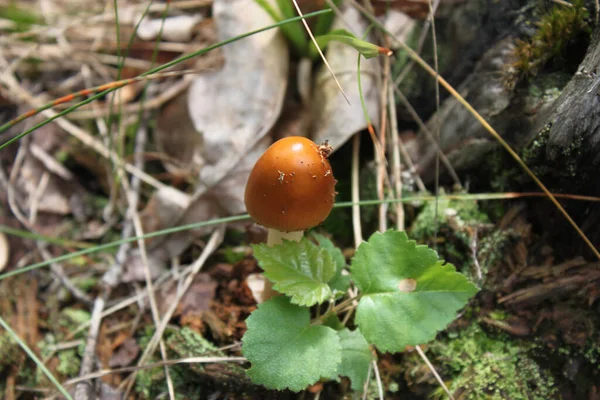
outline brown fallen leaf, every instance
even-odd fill
[[[210,304],[214,297],[215,297],[216,289],[218,285],[216,281],[214,281],[208,273],[200,273],[195,277],[194,281],[182,299],[180,304],[182,315],[191,314],[196,314],[210,309]]]
[[[110,368],[115,368],[129,366],[136,359],[140,352],[140,348],[137,342],[134,338],[129,338],[117,349],[110,359],[108,363]]]

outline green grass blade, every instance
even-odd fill
[[[113,248],[125,243],[134,242],[141,239],[145,239],[173,233],[224,223],[241,221],[249,218],[248,215],[237,216],[222,218],[191,224],[184,225],[168,229],[153,232],[140,236],[132,237],[73,252],[48,260],[23,267],[0,275],[0,280],[49,265],[53,263],[60,262],[73,258]],[[4,228],[0,226],[0,233]]]
[[[25,342],[23,342],[17,334],[8,324],[1,316],[0,318],[0,324],[7,332],[11,337],[24,351],[35,363],[40,369],[54,385],[63,396],[69,400],[73,400],[72,396],[69,393],[61,384],[52,374],[43,363],[27,345]]]
[[[26,266],[0,275],[0,280],[55,263],[65,261],[80,256],[94,253],[104,250],[113,248],[125,243],[134,242],[141,239],[146,239],[179,232],[223,223],[243,221],[251,217],[247,214],[234,216],[179,226],[149,233],[142,236],[119,240],[67,254],[42,262]],[[541,193],[526,193],[522,194],[514,193],[485,193],[481,194],[440,195],[439,199],[467,200],[505,200],[516,199],[527,196],[546,197]],[[342,208],[351,207],[355,205],[362,206],[367,206],[378,205],[386,203],[390,204],[420,201],[435,201],[436,197],[431,195],[420,195],[400,198],[395,198],[368,200],[364,200],[357,202],[339,202],[334,205],[334,208]],[[18,236],[23,236],[20,230],[16,230],[0,225],[0,232]],[[586,196],[579,196],[575,197],[567,195],[562,196],[563,197],[574,200],[587,201],[600,201],[600,199]],[[44,240],[47,238],[42,236],[37,236],[36,239]]]
[[[329,9],[306,14],[302,17],[296,17],[275,23],[271,25],[228,39],[192,53],[180,57],[176,59],[152,69],[138,76],[142,77],[157,73],[185,61],[226,45],[253,35],[291,23],[331,12]],[[0,145],[0,150],[17,141],[34,131],[65,115],[110,93],[119,88],[111,88],[88,98],[60,112],[56,115],[41,122],[4,143]],[[0,133],[5,131],[13,125],[9,123],[0,126]],[[49,104],[40,108],[39,110],[51,108],[53,104]]]

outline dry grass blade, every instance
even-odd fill
[[[151,363],[143,365],[130,367],[126,367],[114,369],[100,370],[91,374],[72,379],[65,382],[66,386],[74,385],[85,380],[95,379],[114,374],[133,372],[150,369],[181,364],[203,364],[216,363],[239,362],[247,362],[246,358],[242,357],[190,357],[190,358],[170,360],[155,363]]]
[[[308,25],[307,21],[303,18],[302,20],[303,24],[322,59],[324,63],[330,72],[332,77],[336,83],[340,91],[346,100],[349,105],[351,103],[342,88],[337,78],[331,68],[329,64],[312,33]],[[299,16],[303,17],[303,13],[301,11],[297,3],[297,0],[293,0],[294,5],[299,15]]]
[[[419,345],[415,347],[419,355],[423,360],[434,376],[438,383],[443,389],[451,400],[455,400],[453,396],[437,372],[435,368],[431,363]]]

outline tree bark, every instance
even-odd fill
[[[521,80],[514,88],[507,88],[507,69],[515,63],[514,50],[518,39],[522,39],[523,30],[514,25],[514,33],[494,36],[470,73],[455,86],[466,99],[521,156],[528,165],[552,192],[579,194],[600,197],[600,182],[597,175],[600,168],[600,30],[595,28],[588,46],[578,59],[570,58],[564,67],[549,65],[532,78]],[[535,190],[533,183],[492,137],[456,99],[447,97],[428,123],[428,128],[433,132],[439,118],[439,146],[461,177],[485,184],[477,188],[484,190]],[[435,148],[424,134],[419,134],[408,146],[418,172],[426,183],[431,183],[435,175]],[[600,235],[595,227],[600,220],[600,207],[598,203],[568,202],[568,210],[580,225],[591,235],[594,242],[599,243]],[[534,7],[535,0],[521,3],[522,21],[532,17],[530,5]],[[556,230],[563,227],[560,216],[553,216],[543,222],[558,223]],[[595,12],[592,4],[590,11],[590,20],[594,20]],[[540,208],[539,212],[546,214],[550,208]],[[569,229],[570,235],[577,241],[577,235]],[[441,168],[442,179],[446,172]]]

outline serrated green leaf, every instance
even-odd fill
[[[345,293],[348,289],[350,284],[350,276],[342,274],[343,269],[347,266],[345,258],[340,248],[339,248],[328,238],[320,234],[312,233],[312,235],[315,239],[320,247],[326,250],[331,256],[336,268],[334,276],[328,283],[331,288],[341,293]]]
[[[263,385],[271,389],[299,391],[316,382],[322,377],[335,376],[342,358],[340,340],[335,330],[322,325],[310,325],[309,309],[292,304],[287,297],[278,296],[259,305],[246,321],[248,329],[242,340],[242,353],[253,365],[247,372],[253,382]]]
[[[387,55],[390,50],[357,38],[349,31],[342,29],[337,29],[326,34],[314,37],[317,43],[321,49],[325,48],[331,41],[337,41],[353,47],[355,49],[367,59],[383,55]],[[311,42],[309,49],[309,54],[313,59],[318,53],[314,43]]]
[[[352,331],[345,329],[338,332],[342,349],[342,361],[338,369],[338,375],[350,378],[351,382],[351,389],[361,391],[368,376],[369,365],[373,359],[373,355],[366,340],[359,330]]]
[[[415,241],[409,240],[405,232],[389,231],[382,234],[377,232],[368,241],[360,245],[350,267],[353,279],[362,294],[356,313],[356,321],[365,338],[381,351],[402,352],[407,345],[415,345],[432,340],[438,331],[444,328],[455,318],[456,314],[479,289],[471,283],[450,264],[443,265],[434,251],[425,246],[417,246]]]
[[[270,247],[264,244],[253,246],[254,254],[265,273],[266,277],[274,283],[273,287],[278,291],[291,297],[292,303],[305,306],[310,306],[324,301],[333,295],[327,282],[335,275],[335,264],[327,251],[318,247],[304,237],[299,243],[287,241],[280,245]]]

